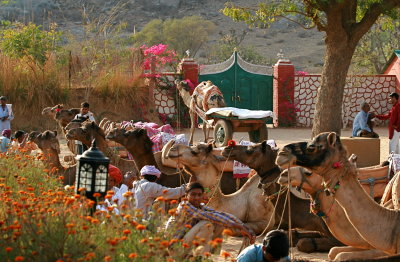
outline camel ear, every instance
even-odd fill
[[[327,138],[327,141],[329,146],[334,147],[336,143],[337,139],[337,134],[335,132],[331,132],[331,134],[330,132]]]
[[[208,153],[212,152],[213,148],[213,143],[212,145],[211,143],[207,145],[207,153]]]
[[[262,152],[265,153],[268,145],[266,140],[264,140],[261,144]]]

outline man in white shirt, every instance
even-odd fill
[[[81,113],[77,114],[74,119],[75,120],[80,120],[78,121],[83,122],[88,119],[91,121],[95,122],[95,119],[93,113],[88,110],[90,110],[90,106],[88,102],[83,102],[81,105]]]
[[[7,104],[7,99],[5,96],[1,96],[0,99],[0,133],[4,130],[8,129],[11,130],[11,126],[10,122],[14,119],[14,114],[13,116],[12,108],[11,104]]]

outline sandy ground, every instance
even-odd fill
[[[274,139],[280,148],[289,143],[310,140],[311,134],[311,128],[273,128],[271,124],[268,129],[269,135],[269,139]],[[388,147],[389,141],[387,128],[383,127],[375,128],[375,132],[377,132],[381,138],[380,143],[381,143],[380,150],[380,158],[381,162],[387,159],[388,155]],[[291,257],[306,259],[310,261],[328,261],[327,253],[317,253],[307,254],[299,251],[295,248],[291,248]],[[224,251],[231,252],[232,258],[236,257],[242,243],[242,238],[230,237],[223,243],[222,250]],[[244,132],[238,132],[234,134],[234,138],[237,142],[241,139],[248,140],[248,134]],[[194,137],[194,141],[203,141],[203,134],[201,130],[197,129]],[[67,155],[70,154],[68,149],[63,141],[61,141],[62,147],[62,152]],[[347,137],[351,136],[351,130],[342,130],[341,137]],[[217,255],[213,255],[213,261],[227,261],[218,255]],[[189,129],[184,129],[180,131],[176,129],[177,133],[182,133],[189,134]],[[258,237],[256,243],[262,243],[262,237]]]

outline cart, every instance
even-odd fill
[[[243,119],[236,116],[229,115],[225,114],[215,113],[208,114],[196,106],[195,108],[198,115],[207,125],[208,128],[214,128],[214,133],[215,145],[218,147],[222,147],[227,145],[228,141],[232,139],[234,132],[248,132],[250,141],[256,143],[261,142],[268,139],[268,131],[266,125],[267,121],[273,117],[271,116],[259,118],[249,118]]]

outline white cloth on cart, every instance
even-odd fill
[[[254,110],[242,109],[231,107],[224,107],[222,108],[215,108],[209,109],[206,113],[206,115],[209,115],[213,113],[220,114],[224,116],[236,116],[240,119],[261,118],[270,117],[275,118],[274,112],[270,111]]]

